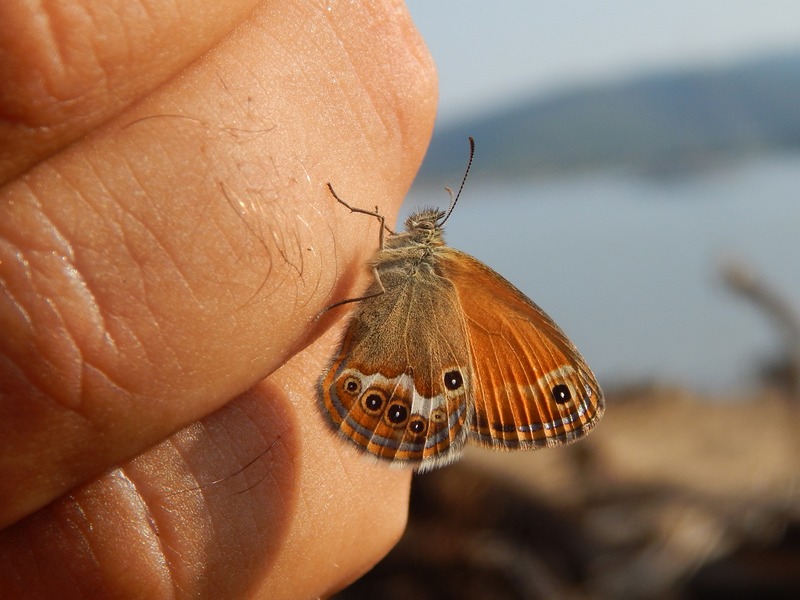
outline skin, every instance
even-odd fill
[[[401,2],[228,1],[116,3],[94,0],[42,4],[10,0],[0,4],[0,177],[0,332],[0,597],[31,598],[315,597],[331,593],[369,569],[396,541],[405,526],[410,473],[368,460],[330,431],[317,408],[316,381],[335,350],[349,305],[314,318],[329,304],[361,294],[369,280],[365,263],[378,245],[376,220],[349,212],[330,197],[327,181],[354,206],[376,207],[392,221],[420,163],[433,126],[437,83],[431,59]]]

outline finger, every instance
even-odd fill
[[[222,3],[211,0],[167,2],[159,0],[142,3],[109,3],[102,0],[82,0],[64,3],[32,3],[21,0],[6,0],[0,6],[0,53],[3,57],[3,92],[0,96],[0,182],[7,181],[114,116],[176,74],[229,33],[256,5],[255,0],[235,0]]]
[[[316,333],[314,317],[325,305],[347,296],[375,246],[376,224],[369,235],[328,194],[325,183],[334,180],[338,192],[357,205],[365,199],[385,212],[395,210],[414,176],[432,127],[435,98],[433,69],[407,15],[391,3],[348,4],[330,12],[299,1],[261,5],[233,36],[135,107],[6,187],[0,210],[0,277],[5,285],[0,305],[3,332],[0,366],[0,478],[7,483],[0,492],[0,523],[7,523],[38,508],[76,484],[159,441],[172,432],[214,410],[276,368]]]
[[[76,490],[0,533],[0,598],[62,597],[66,590],[75,597],[154,597],[233,598],[245,596],[294,599],[326,596],[361,575],[393,545],[406,523],[410,471],[390,468],[360,454],[331,433],[314,405],[316,374],[327,359],[335,335],[328,335],[278,370],[262,384],[220,410],[116,470]]]

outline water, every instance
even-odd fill
[[[800,182],[800,156],[766,158],[724,168],[687,179],[666,182],[608,173],[553,181],[482,182],[477,178],[469,180],[461,201],[447,225],[447,243],[481,259],[502,274],[538,303],[567,331],[603,383],[650,380],[679,383],[707,391],[732,391],[753,381],[757,361],[780,351],[780,337],[767,317],[722,285],[720,265],[730,259],[742,259],[800,309]],[[440,189],[414,188],[401,216],[418,206],[446,206],[449,196]]]

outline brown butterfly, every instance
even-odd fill
[[[335,303],[328,309],[350,302],[359,302],[338,352],[320,381],[320,396],[324,414],[333,428],[368,453],[424,471],[456,461],[467,442],[499,449],[529,449],[566,444],[590,432],[604,412],[604,398],[594,375],[573,344],[545,312],[501,276],[476,259],[444,244],[443,227],[461,193],[474,153],[474,141],[470,137],[471,153],[464,179],[447,212],[426,209],[407,218],[404,232],[383,237],[383,216],[347,205],[327,184],[335,199],[352,211],[373,215],[381,222],[381,248],[371,263],[376,280],[363,297]]]

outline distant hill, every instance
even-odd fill
[[[475,137],[479,153],[476,167],[486,176],[524,176],[594,168],[633,167],[656,175],[704,168],[705,164],[769,151],[800,150],[800,52],[788,55],[774,56],[724,68],[655,74],[608,85],[570,90],[544,97],[537,97],[512,107],[436,131],[419,178],[452,181],[462,174],[467,156],[467,136]]]

